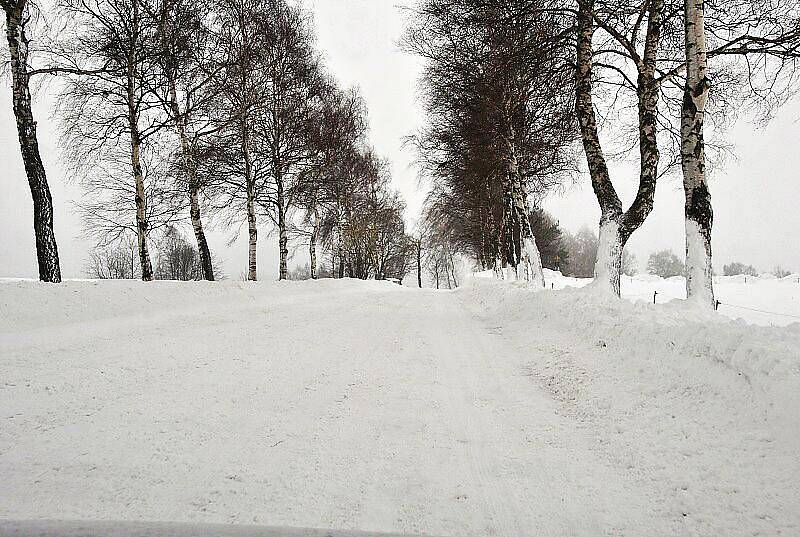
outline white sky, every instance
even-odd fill
[[[800,270],[800,212],[796,208],[800,199],[800,153],[794,143],[800,130],[800,103],[795,102],[783,110],[780,118],[761,131],[742,121],[729,132],[728,139],[735,144],[737,158],[715,173],[711,185],[716,217],[714,232],[715,259],[718,265],[735,260],[754,265],[761,270],[771,270],[777,263],[795,271]],[[413,154],[401,148],[402,138],[414,132],[425,121],[415,100],[420,61],[399,51],[397,43],[404,29],[404,20],[395,0],[304,0],[315,12],[320,48],[325,52],[329,67],[343,85],[359,85],[369,106],[373,143],[381,155],[391,160],[395,184],[408,202],[410,222],[415,219],[424,197],[412,166]],[[0,90],[0,181],[3,186],[0,203],[0,277],[37,277],[32,221],[31,199],[18,147],[7,79]],[[52,99],[42,91],[36,105],[41,148],[49,178],[55,206],[55,224],[64,278],[81,278],[90,242],[81,239],[81,226],[70,205],[83,194],[78,186],[70,183],[58,161],[54,125],[48,113]],[[643,227],[632,237],[629,246],[642,265],[651,251],[667,248],[682,252],[683,232],[683,195],[678,178],[667,178],[657,188],[655,210]],[[568,230],[575,231],[585,224],[595,228],[600,212],[586,175],[564,194],[547,200],[546,206]],[[230,278],[238,279],[246,266],[246,243],[241,239],[227,247],[229,235],[219,231],[210,233],[211,248],[224,262],[223,269]],[[260,234],[260,278],[267,279],[277,277],[277,239],[265,229]],[[636,185],[636,171],[628,165],[614,168],[614,181],[625,200],[630,201]],[[304,248],[298,251],[296,263],[305,263]]]

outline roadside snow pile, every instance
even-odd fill
[[[495,281],[472,279],[462,292],[466,303],[503,326],[504,333],[511,334],[520,350],[529,354],[528,374],[562,403],[562,411],[584,422],[597,436],[598,448],[618,464],[628,469],[633,480],[647,482],[660,491],[657,496],[663,515],[673,521],[675,535],[800,535],[800,418],[800,324],[783,328],[752,326],[693,309],[681,302],[655,306],[644,302],[631,303],[598,294],[593,288],[535,292],[511,287]]]
[[[244,282],[238,281],[200,282],[157,281],[146,283],[130,280],[69,280],[57,285],[49,285],[30,280],[0,279],[0,327],[13,326],[16,330],[100,323],[112,320],[117,324],[122,316],[131,324],[149,322],[153,316],[181,316],[185,314],[205,314],[228,307],[240,308],[269,306],[274,299],[282,302],[313,297],[321,293],[348,291],[361,292],[368,289],[379,290],[400,288],[389,282],[342,280],[319,280],[310,285],[305,282]],[[292,295],[286,296],[281,291],[291,289]]]

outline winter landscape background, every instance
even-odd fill
[[[413,224],[424,200],[425,184],[419,189],[413,152],[402,149],[402,136],[412,133],[425,122],[416,93],[416,81],[423,62],[399,49],[398,42],[404,30],[404,15],[396,6],[409,3],[384,0],[307,0],[308,7],[313,9],[320,47],[330,67],[344,86],[359,85],[370,110],[371,139],[379,153],[390,160],[394,185],[409,205],[407,217]],[[756,266],[760,271],[769,272],[777,265],[800,272],[800,249],[794,247],[800,216],[792,207],[800,195],[800,184],[795,179],[795,170],[800,169],[800,155],[786,148],[796,131],[800,105],[791,101],[777,118],[762,128],[753,125],[745,113],[725,136],[735,147],[735,155],[711,177],[717,224],[714,235],[717,265],[739,260]],[[0,86],[0,157],[5,164],[5,193],[0,199],[0,242],[8,253],[0,257],[0,274],[7,277],[36,277],[34,240],[29,231],[31,217],[30,197],[16,141],[8,85]],[[82,189],[63,172],[58,160],[56,124],[47,120],[54,99],[51,92],[40,92],[35,102],[43,151],[54,192],[56,234],[65,245],[61,256],[65,278],[84,277],[86,259],[93,243],[82,236],[80,219],[68,203],[80,198]],[[636,256],[643,271],[649,253],[668,248],[680,253],[683,242],[682,195],[679,177],[668,177],[657,186],[655,209],[641,229],[631,238],[629,248]],[[569,232],[575,233],[584,225],[595,228],[599,213],[587,175],[583,174],[561,194],[553,194],[543,202]],[[227,233],[213,231],[209,240],[224,264],[223,271],[236,280],[246,268],[246,240],[242,237],[229,248]],[[262,241],[263,258],[275,258],[278,251],[273,239]],[[627,201],[631,199],[635,186],[633,181],[618,181],[618,188]],[[277,277],[277,263],[262,263],[263,279]],[[635,177],[635,167],[623,162],[617,164],[621,175]],[[300,254],[294,263],[307,263]]]
[[[32,520],[60,534],[73,524],[105,522],[96,532],[124,535],[216,534],[221,525],[292,535],[304,528],[386,534],[456,536],[771,536],[800,534],[800,250],[797,242],[800,154],[793,149],[800,115],[800,1],[740,0],[707,5],[695,0],[529,0],[222,0],[1,0],[9,49],[0,89],[0,159],[4,163],[0,215],[0,537],[33,534]],[[156,524],[156,531],[122,527],[118,521]]]

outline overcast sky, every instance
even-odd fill
[[[715,173],[711,185],[716,217],[714,231],[715,262],[720,265],[737,259],[765,271],[779,264],[794,271],[800,270],[800,212],[797,208],[800,198],[800,154],[796,141],[800,132],[800,104],[790,104],[767,128],[757,129],[743,120],[728,133],[727,139],[735,145],[736,158]],[[412,164],[413,155],[401,147],[403,137],[414,132],[424,121],[415,98],[420,62],[398,51],[397,43],[405,24],[396,0],[304,0],[314,12],[319,35],[319,45],[326,55],[329,68],[344,86],[359,85],[369,107],[373,143],[380,154],[391,161],[395,185],[408,202],[410,222],[416,218],[424,196]],[[18,146],[6,78],[0,91],[0,167],[2,186],[0,201],[0,277],[37,277],[30,196]],[[70,183],[58,162],[54,126],[50,116],[51,98],[41,91],[36,104],[41,148],[50,182],[55,208],[55,224],[64,278],[81,278],[90,242],[82,239],[80,222],[72,210],[72,203],[83,194],[78,185]],[[657,188],[654,212],[628,244],[642,266],[650,252],[666,248],[681,252],[683,240],[683,195],[678,178],[666,178]],[[563,196],[553,196],[544,204],[569,231],[576,231],[584,225],[596,227],[600,212],[586,176],[582,176]],[[209,235],[212,249],[224,262],[223,272],[237,280],[246,268],[246,242],[241,239],[228,247],[229,234],[217,230]],[[276,237],[265,232],[259,235],[259,278],[267,279],[277,277]],[[636,172],[632,166],[617,166],[613,178],[622,196],[629,202],[636,188]],[[294,263],[305,264],[301,248]]]

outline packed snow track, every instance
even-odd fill
[[[762,491],[771,501],[766,520],[725,499],[692,516],[701,520],[688,521],[682,467],[674,483],[659,477],[671,459],[658,463],[639,453],[648,449],[646,441],[621,458],[612,438],[600,420],[581,409],[577,368],[553,365],[554,355],[601,352],[544,324],[526,328],[486,311],[472,293],[413,290],[383,282],[330,281],[273,284],[219,283],[68,282],[60,286],[4,281],[0,291],[0,519],[115,520],[256,525],[453,536],[614,535],[748,535],[796,529],[796,493]],[[797,459],[779,460],[787,480],[796,476]],[[693,443],[680,456],[689,466]]]

